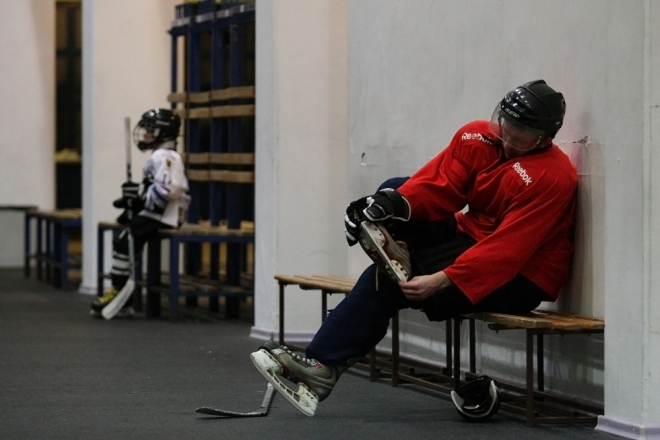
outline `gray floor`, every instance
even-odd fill
[[[186,318],[178,322],[140,318],[107,321],[90,318],[88,311],[91,298],[73,291],[54,290],[40,281],[24,279],[20,271],[0,269],[0,437],[4,439],[239,439],[294,439],[379,438],[434,439],[443,438],[496,439],[613,439],[617,437],[580,425],[527,428],[520,419],[500,412],[492,422],[479,424],[464,423],[448,400],[409,388],[393,388],[384,381],[371,383],[359,373],[344,375],[330,398],[322,403],[313,419],[301,415],[280,396],[276,396],[269,417],[245,419],[219,419],[194,414],[195,407],[209,406],[238,411],[256,411],[267,385],[249,361],[249,353],[257,348],[260,342],[249,338],[250,322],[207,318],[207,311],[185,312]]]

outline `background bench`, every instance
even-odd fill
[[[24,243],[24,277],[30,277],[32,260],[36,260],[36,269],[37,279],[45,281],[58,288],[65,288],[70,286],[69,277],[69,270],[81,268],[81,252],[71,253],[69,247],[71,235],[81,236],[82,220],[82,211],[78,209],[46,210],[33,209],[25,212]],[[32,236],[33,224],[35,223],[36,236]]]
[[[150,241],[142,257],[146,260],[146,274],[142,274],[142,266],[135,273],[137,289],[134,298],[134,308],[138,311],[143,310],[141,288],[146,286],[147,292],[145,312],[148,317],[157,317],[161,315],[161,294],[165,294],[169,297],[170,317],[175,318],[179,314],[179,297],[194,298],[206,296],[216,301],[219,297],[240,300],[253,296],[253,281],[252,270],[253,249],[248,247],[254,243],[254,228],[252,222],[241,222],[241,229],[229,229],[226,224],[212,226],[207,223],[197,224],[184,224],[180,229],[163,229]],[[236,268],[241,270],[238,281],[228,280],[227,258],[222,259],[218,254],[223,249],[211,246],[208,250],[217,254],[204,258],[200,253],[196,253],[188,258],[181,258],[181,246],[187,243],[196,243],[217,244],[236,243],[242,245],[240,256],[242,264]],[[110,232],[115,236],[123,227],[115,222],[99,222],[98,227],[97,285],[98,295],[103,295],[103,281],[110,278],[110,274],[104,271],[105,235]],[[168,270],[161,270],[162,254],[162,243],[169,240]],[[182,260],[187,261],[194,260],[195,273],[180,265]],[[206,262],[195,260],[203,258],[211,266],[207,271],[204,267]]]

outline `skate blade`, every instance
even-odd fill
[[[408,281],[408,275],[399,262],[390,259],[382,248],[385,244],[385,238],[379,228],[369,222],[364,222],[360,224],[363,233],[360,236],[360,243],[363,248],[372,258],[380,261],[385,264],[386,271],[394,281]]]
[[[251,354],[250,356],[253,363],[257,369],[273,386],[281,394],[297,409],[305,415],[310,417],[314,416],[318,403],[318,397],[303,383],[298,383],[298,391],[294,391],[282,382],[278,375],[282,373],[283,369],[280,363],[265,349],[261,349]]]

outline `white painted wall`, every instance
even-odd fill
[[[658,285],[660,181],[658,153],[660,93],[660,59],[653,49],[659,47],[660,0],[558,0],[456,1],[386,0],[334,1],[274,0],[257,5],[257,177],[256,317],[252,335],[261,338],[277,332],[277,293],[274,273],[329,273],[358,275],[368,260],[359,250],[345,247],[341,219],[346,202],[369,192],[387,176],[409,174],[444,147],[454,130],[469,119],[487,117],[504,92],[527,80],[542,77],[565,94],[568,102],[567,122],[557,139],[576,164],[581,179],[576,266],[567,294],[557,307],[606,316],[606,338],[583,338],[570,347],[564,339],[549,343],[548,387],[561,391],[569,388],[595,400],[604,392],[605,412],[598,427],[631,438],[660,437],[660,359]],[[124,177],[123,117],[130,115],[134,122],[145,109],[164,104],[169,85],[169,29],[175,0],[84,0],[84,121],[83,186],[85,256],[83,291],[95,287],[95,223],[117,215],[110,205]],[[39,0],[5,0],[0,25],[3,41],[0,53],[7,62],[0,66],[1,129],[0,204],[35,204],[47,209],[54,206],[54,4]],[[310,337],[320,325],[318,296],[294,291],[287,299],[287,335],[303,340]],[[483,331],[482,369],[520,378],[510,365],[520,365],[521,340],[513,336],[503,341]],[[409,314],[402,319],[406,351],[430,359],[442,346],[442,325],[426,323],[419,315]],[[135,153],[134,168],[138,171],[144,158]]]
[[[347,91],[346,1],[276,0],[257,4],[257,118],[256,170],[257,178],[256,246],[255,325],[252,332],[254,337],[267,338],[278,328],[278,300],[276,284],[272,277],[277,273],[311,273],[344,274],[346,249],[341,216],[330,214],[343,212],[346,202],[346,125]],[[292,340],[307,339],[321,323],[320,296],[291,289],[287,290],[285,327]]]
[[[271,279],[274,273],[334,273],[327,259],[310,258],[312,252],[329,252],[330,259],[347,262],[343,273],[357,276],[366,264],[361,251],[318,247],[326,236],[342,243],[339,223],[345,203],[370,192],[386,177],[410,174],[444,147],[456,129],[469,120],[489,117],[496,102],[509,90],[526,81],[542,77],[565,94],[568,104],[566,123],[556,140],[575,163],[580,179],[576,261],[573,275],[561,300],[549,307],[606,317],[606,336],[548,340],[548,388],[606,402],[606,412],[598,427],[631,438],[658,438],[660,411],[656,381],[659,369],[654,275],[657,256],[657,179],[655,175],[658,123],[658,55],[651,49],[657,46],[658,0],[631,1],[617,0],[554,1],[526,0],[456,2],[448,0],[364,0],[347,2],[348,38],[347,198],[336,208],[308,198],[289,197],[291,181],[297,180],[314,188],[319,179],[300,168],[286,168],[286,157],[306,154],[307,143],[288,137],[314,115],[290,113],[283,100],[305,109],[307,97],[295,95],[297,84],[311,80],[307,75],[318,55],[299,50],[294,69],[290,53],[315,42],[312,23],[323,29],[330,18],[307,14],[305,24],[299,23],[300,2],[280,0],[259,4],[257,24],[258,41],[267,41],[269,48],[257,53],[259,118],[257,125],[262,172],[272,180],[257,182],[258,253],[257,266],[257,312],[253,336],[263,336],[277,332],[276,283]],[[481,370],[520,380],[523,342],[520,336],[497,336],[481,328]],[[404,351],[421,358],[435,358],[442,347],[442,325],[428,323],[416,313],[403,314]],[[316,315],[313,302],[292,295],[287,300],[287,337],[301,339],[314,333],[319,325],[289,313],[290,306]],[[297,215],[314,207],[335,220],[293,225]],[[326,77],[319,77],[315,87],[325,87]],[[298,41],[289,41],[288,33],[297,32]],[[327,50],[320,44],[315,51]]]
[[[0,208],[10,206],[36,206],[46,209],[53,209],[55,202],[55,78],[55,3],[36,0],[7,0],[2,3],[3,12],[0,16],[0,59],[4,60],[0,67],[0,153],[3,159],[0,163]],[[0,267],[14,267],[22,265],[23,235],[22,211],[3,211],[0,217]]]
[[[120,212],[112,206],[112,201],[121,195],[120,185],[126,180],[126,159],[124,117],[130,117],[133,126],[147,109],[158,107],[169,107],[166,98],[170,88],[170,53],[171,39],[167,32],[174,18],[175,5],[181,2],[170,0],[142,0],[138,2],[130,0],[85,0],[83,7],[83,188],[82,198],[84,220],[83,225],[83,278],[80,292],[96,294],[96,281],[97,225],[99,221],[114,220]],[[141,169],[148,156],[133,146],[131,152],[134,181],[142,180]],[[110,247],[108,243],[105,261],[110,262]]]
[[[55,197],[54,181],[55,127],[54,111],[55,107],[55,3],[36,0],[5,0],[3,4],[3,12],[0,16],[0,36],[3,42],[0,46],[0,57],[4,60],[0,68],[0,129],[2,133],[0,144],[3,159],[0,163],[0,205],[36,205],[46,209],[53,209]]]

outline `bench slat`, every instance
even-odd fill
[[[308,290],[317,289],[326,290],[339,293],[349,293],[352,289],[355,283],[353,279],[347,277],[335,276],[322,276],[312,275],[314,276],[290,275],[276,274],[274,278],[283,283],[299,285],[301,289]]]
[[[561,312],[537,310],[524,315],[514,315],[498,313],[474,313],[463,315],[467,318],[480,320],[494,325],[488,327],[496,330],[501,329],[547,329],[570,330],[600,330],[604,329],[604,321],[600,318],[593,318],[583,315],[575,315]]]

